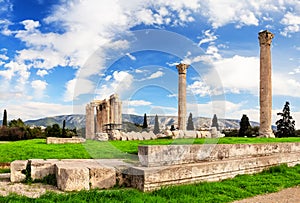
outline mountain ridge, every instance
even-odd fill
[[[69,115],[61,115],[36,119],[28,120],[24,123],[30,126],[50,126],[56,123],[62,126],[63,120],[66,120],[66,128],[85,128],[85,115],[81,114],[71,114]],[[221,129],[228,128],[234,129],[238,129],[240,120],[236,119],[218,119],[218,122]],[[177,123],[177,116],[157,116],[160,124],[160,128],[163,129]],[[202,117],[194,117],[193,119],[194,125],[196,129],[201,128],[209,128],[211,125],[212,118]],[[128,122],[141,125],[143,124],[144,116],[137,115],[131,114],[122,114],[122,122]],[[147,116],[148,126],[154,126],[154,122],[155,116]],[[259,122],[250,121],[251,126],[259,126]]]

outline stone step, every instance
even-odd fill
[[[10,180],[10,173],[0,173],[0,181],[3,180]]]

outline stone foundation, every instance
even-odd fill
[[[136,188],[143,191],[149,191],[161,188],[163,186],[193,183],[204,181],[217,181],[233,177],[240,174],[250,174],[259,172],[272,166],[283,164],[293,166],[300,163],[300,143],[268,143],[266,144],[227,144],[179,145],[139,146],[139,163],[132,164],[126,163],[121,160],[111,159],[69,159],[61,160],[51,159],[47,160],[37,159],[32,159],[27,161],[23,161],[18,160],[11,163],[11,182],[20,182],[24,181],[26,177],[24,172],[30,170],[32,180],[41,179],[51,174],[55,174],[58,188],[65,191],[75,191],[92,189],[97,188],[111,188],[116,185]]]
[[[49,144],[60,144],[75,143],[84,143],[85,141],[85,139],[83,138],[71,137],[73,138],[65,138],[51,137],[47,137],[46,143]]]

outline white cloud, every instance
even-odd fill
[[[255,57],[245,57],[236,55],[231,58],[223,58],[219,60],[213,62],[212,64],[214,68],[206,75],[204,77],[205,82],[214,89],[215,88],[219,88],[223,89],[227,92],[236,93],[240,91],[248,91],[253,94],[257,95],[258,91],[259,79],[259,59]]]
[[[193,115],[196,116],[212,117],[214,113],[218,115],[218,118],[226,118],[231,114],[236,111],[240,110],[240,109],[242,105],[241,103],[236,104],[232,102],[228,101],[216,100],[217,101],[212,101],[205,103],[200,104],[192,103],[187,103],[187,112],[193,112]]]
[[[31,31],[33,31],[40,26],[40,25],[39,21],[29,20],[25,20],[20,23],[23,24],[26,30]]]
[[[156,71],[158,72],[153,73],[148,77],[146,78],[149,79],[153,79],[161,77],[164,75],[164,72],[160,71]]]
[[[169,94],[166,96],[170,98],[177,97],[179,96],[176,94]]]
[[[46,81],[39,80],[35,80],[31,82],[31,86],[34,90],[39,91],[44,91],[46,88],[48,84]]]
[[[33,88],[34,92],[34,97],[35,99],[39,99],[43,97],[44,95],[44,91],[45,91],[48,84],[46,81],[39,80],[35,80],[31,82],[31,87]]]
[[[122,102],[125,107],[126,105],[129,106],[148,106],[152,104],[151,102],[143,100],[127,100]]]
[[[41,77],[43,77],[48,74],[48,71],[39,69],[36,74]]]
[[[36,119],[50,116],[65,115],[72,114],[73,112],[73,106],[71,105],[64,105],[52,103],[36,102],[29,102],[27,101],[23,102],[23,101],[19,103],[10,103],[6,104],[0,109],[7,109],[8,115],[9,120],[20,118],[24,121],[28,120],[29,119]],[[82,106],[82,112],[79,113],[84,113],[84,109]]]
[[[209,86],[205,83],[201,81],[196,81],[192,83],[193,84],[188,85],[187,89],[189,92],[190,90],[193,95],[197,95],[203,97],[209,95],[210,95],[211,91]]]
[[[130,59],[135,61],[136,59],[137,58],[129,53],[126,53],[126,57],[127,55]]]
[[[300,82],[294,79],[292,79],[283,74],[274,72],[272,77],[273,87],[273,95],[289,96],[294,97],[300,97],[300,91],[299,93],[300,86]]]
[[[122,94],[126,93],[131,88],[133,81],[133,76],[129,73],[125,71],[114,71],[112,75],[112,79],[108,82],[106,82],[99,87],[95,90],[96,98],[99,99],[104,99],[111,95],[111,94],[116,93],[120,95],[121,98],[122,96]]]
[[[200,46],[205,43],[209,43],[215,41],[217,38],[211,30],[207,30],[203,32],[204,36],[205,37],[201,37],[203,38],[199,41],[198,46]]]
[[[0,55],[0,59],[4,60],[8,60],[10,58],[6,56],[7,55],[1,54]]]
[[[64,96],[64,101],[69,102],[75,100],[77,100],[80,95],[89,93],[93,93],[93,92],[95,88],[93,82],[92,82],[89,80],[81,78],[77,78],[79,79],[73,79],[67,82],[65,86],[66,90]]]
[[[280,22],[281,23],[286,26],[282,32],[280,33],[284,36],[288,36],[289,33],[293,33],[298,32],[300,31],[300,15],[296,15],[290,12],[289,12],[285,14],[283,18]]]
[[[107,76],[106,76],[104,80],[107,81],[109,81],[112,77],[113,76],[109,75]]]

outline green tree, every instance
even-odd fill
[[[158,117],[156,114],[155,119],[154,128],[153,132],[154,134],[158,134],[160,132],[159,125]]]
[[[25,123],[19,118],[16,120],[14,119],[9,122],[9,127],[18,127],[22,128],[26,127]]]
[[[63,120],[63,125],[62,132],[62,136],[63,138],[67,137],[66,128],[65,130],[66,126],[66,122],[67,121]]]
[[[240,123],[239,136],[240,137],[247,136],[245,132],[250,128],[251,128],[250,122],[249,121],[249,117],[248,119],[247,115],[244,114],[241,119]]]
[[[277,129],[276,136],[279,137],[288,137],[295,136],[295,122],[290,114],[290,110],[289,103],[287,100],[286,102],[283,109],[282,113],[278,113],[276,114],[282,117],[282,118],[277,121],[276,120]]]
[[[2,123],[3,121],[2,126],[7,127],[7,112],[5,108],[3,116],[3,120]]]
[[[187,130],[191,130],[190,131],[194,130],[194,126],[193,122],[192,113],[190,113],[188,119],[187,126]]]
[[[215,128],[219,131],[218,119],[215,113],[212,120],[212,124],[211,127],[217,127]]]
[[[47,137],[60,137],[61,135],[61,130],[58,124],[54,124],[51,126],[47,126],[46,130],[45,128],[45,133]]]
[[[142,128],[145,129],[149,128],[148,127],[147,120],[147,116],[145,112],[144,117],[144,119]]]

